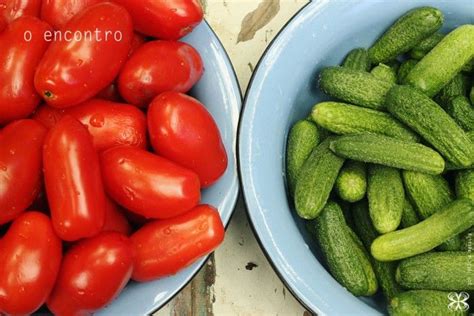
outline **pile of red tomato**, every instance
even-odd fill
[[[217,209],[208,205],[199,205],[201,188],[211,187],[227,169],[227,157],[217,125],[202,103],[185,94],[203,75],[203,62],[194,47],[177,40],[190,32],[203,19],[203,12],[197,0],[0,0],[0,237],[0,314],[31,314],[45,304],[55,315],[86,315],[110,303],[131,280],[146,281],[174,274],[216,248],[223,240],[224,228]]]

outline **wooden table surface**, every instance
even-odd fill
[[[282,283],[271,267],[259,246],[249,225],[243,201],[240,197],[230,224],[227,230],[225,241],[190,284],[179,293],[171,302],[155,314],[159,316],[172,315],[197,315],[201,316],[212,315],[257,315],[261,316],[272,315],[310,315],[295,299]],[[253,70],[265,48],[286,22],[302,7],[306,4],[308,0],[202,0],[206,19],[222,42],[228,53],[236,71],[244,95]]]

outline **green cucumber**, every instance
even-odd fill
[[[456,194],[458,198],[468,198],[474,201],[474,169],[468,169],[470,170],[466,170],[458,171],[458,172],[456,176],[455,181]]]
[[[474,58],[472,59],[467,63],[463,66],[461,70],[466,73],[472,73],[474,69]]]
[[[367,254],[360,247],[360,241],[355,240],[349,228],[345,222],[341,208],[335,202],[328,202],[318,218],[314,221],[315,225],[315,234],[325,258],[329,269],[331,273],[338,282],[349,290],[353,294],[357,296],[369,296],[374,294],[377,290],[378,286],[374,272]]]
[[[329,137],[311,151],[310,155],[303,165],[298,175],[294,195],[295,207],[299,216],[305,219],[313,219],[317,217],[322,210],[328,199],[344,161],[345,160],[337,156],[329,149],[329,145],[334,137]]]
[[[401,261],[396,272],[396,281],[405,288],[412,289],[424,289],[448,291],[459,291],[474,290],[474,275],[473,271],[474,259],[468,252],[435,252],[418,255]]]
[[[367,250],[370,246],[374,239],[379,236],[371,221],[368,209],[367,202],[364,200],[355,204],[353,208],[354,228],[357,234],[360,238]],[[395,280],[396,262],[382,262],[378,261],[371,256],[370,259],[379,284],[386,298],[390,299],[402,291],[402,290]]]
[[[368,134],[362,134],[360,135],[351,135],[341,136],[331,141],[330,147],[333,152],[342,157],[354,160],[378,164],[401,169],[417,171],[433,174],[439,174],[443,172],[445,165],[443,158],[434,150],[421,144],[403,141],[385,136]]]
[[[474,250],[474,227],[470,227],[472,228],[468,230],[461,235],[461,251],[466,251],[464,252],[472,253]]]
[[[375,239],[371,246],[371,253],[377,260],[384,261],[393,261],[406,258],[429,251],[440,245],[448,239],[457,235],[474,225],[474,202],[467,199],[459,199],[447,205],[441,210],[437,212],[428,218],[413,226],[385,234]]]
[[[405,194],[402,179],[399,170],[393,168],[380,165],[369,165],[368,172],[368,187],[367,192],[370,216],[373,224],[377,231],[382,234],[396,230],[400,224],[404,206]]]
[[[397,81],[399,84],[403,84],[408,74],[415,66],[418,62],[419,61],[412,59],[410,59],[403,62],[400,67],[397,74]]]
[[[445,36],[444,34],[438,33],[433,33],[432,35],[419,42],[410,52],[410,57],[414,59],[420,60],[439,43]]]
[[[381,63],[377,66],[373,68],[370,72],[372,74],[377,78],[388,82],[392,84],[396,84],[397,82],[397,75],[394,69],[387,65]]]
[[[376,64],[388,61],[395,58],[399,55],[404,54],[417,45],[421,41],[436,32],[443,25],[443,15],[441,11],[435,8],[429,7],[421,7],[409,11],[397,20],[376,42],[369,50],[369,56],[372,64]]]
[[[294,192],[298,174],[301,168],[311,153],[311,152],[319,143],[321,139],[319,129],[314,123],[307,120],[301,120],[296,122],[290,130],[288,138],[286,164],[287,168],[286,171],[289,191],[292,195]]]
[[[425,219],[440,210],[446,205],[454,201],[454,195],[447,181],[440,175],[431,175],[423,173],[410,171],[403,171],[403,178],[406,191],[414,205],[421,219]],[[452,237],[440,246],[440,250],[447,251],[459,250],[461,243],[459,236]]]
[[[465,133],[447,113],[436,103],[419,91],[408,86],[394,86],[389,92],[386,99],[387,109],[397,118],[417,132],[446,158],[456,166],[466,167],[471,165],[474,161],[474,147]]]
[[[355,70],[362,71],[369,71],[370,67],[370,63],[367,50],[364,48],[356,48],[352,50],[351,50],[346,57],[342,65],[343,67]]]
[[[333,97],[349,103],[374,109],[380,109],[384,108],[385,97],[392,84],[377,78],[373,75],[364,71],[359,71],[341,67],[329,67],[322,70],[319,84],[323,92]]]
[[[336,183],[336,189],[338,194],[341,199],[350,202],[355,202],[361,200],[365,196],[367,185],[366,168],[364,163],[353,161],[346,161],[337,178]]]
[[[444,316],[446,315],[467,316],[467,311],[451,309],[449,307],[451,303],[456,301],[456,297],[450,300],[450,295],[454,295],[452,293],[448,292],[428,290],[414,290],[401,293],[391,300],[389,307],[389,316]]]
[[[453,79],[456,74],[460,72],[464,65],[471,61],[474,55],[474,25],[462,25],[451,32],[441,40],[441,42],[437,45],[425,56],[417,64],[406,77],[406,82],[414,87],[421,90],[427,95],[431,97],[438,93],[447,83]]]
[[[442,88],[440,92],[436,97],[437,102],[444,107],[445,107],[452,98],[459,96],[465,96],[467,92],[468,79],[464,74],[459,73],[446,85]]]
[[[374,110],[337,102],[323,102],[314,106],[312,112],[312,119],[320,126],[336,134],[358,134],[369,133],[380,134],[408,141],[418,141],[418,136],[389,114]]]
[[[474,130],[474,108],[466,97],[460,94],[459,96],[452,98],[448,103],[446,110],[457,123],[461,127],[466,131],[470,131]]]
[[[469,96],[471,103],[472,104],[474,104],[474,83],[473,86],[471,88]]]
[[[413,206],[409,200],[405,199],[402,217],[401,220],[401,226],[402,228],[406,228],[415,225],[420,221],[418,216]]]

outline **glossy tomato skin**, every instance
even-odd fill
[[[54,289],[47,301],[48,308],[56,315],[88,315],[110,303],[118,296],[129,280],[133,269],[133,258],[130,240],[122,234],[114,232],[106,232],[94,237],[80,241],[66,252]]]
[[[177,273],[177,272],[191,264],[201,257],[211,252],[221,244],[224,238],[224,227],[218,212],[214,207],[207,205],[200,205],[185,214],[170,219],[155,221],[145,225],[131,236],[132,245],[134,250],[134,270],[132,278],[137,281],[148,281]]]
[[[42,0],[0,0],[0,20],[7,24],[11,23],[15,19],[25,16],[39,17],[40,13],[41,4]]]
[[[127,11],[122,7],[109,2],[104,2],[89,7],[82,11],[66,24],[62,31],[64,35],[63,40],[53,41],[49,47],[39,65],[35,75],[35,88],[50,106],[61,108],[74,106],[91,98],[97,94],[114,80],[127,57],[133,35],[131,18]],[[71,40],[72,34],[79,34],[75,40]]]
[[[203,64],[199,53],[191,46],[182,42],[168,41],[153,41],[145,44],[138,49],[136,51],[125,64],[119,75],[118,81],[119,91],[121,95],[127,102],[141,107],[145,107],[160,93],[167,91],[187,92],[201,78],[203,71]]]
[[[113,0],[117,3],[121,4],[129,11],[133,18],[134,24],[137,31],[146,35],[162,39],[171,40],[176,40],[191,32],[203,19],[203,12],[202,8],[197,0]]]
[[[140,148],[145,148],[147,143],[147,126],[145,114],[134,106],[100,99],[92,99],[76,106],[64,109],[59,109],[48,106],[41,106],[33,117],[44,125],[49,128],[53,127],[64,115],[71,115],[82,123],[87,129],[92,136],[93,144],[97,151],[102,151],[109,148],[122,145],[132,146]]]
[[[47,133],[43,151],[44,173],[46,189],[54,228],[59,237],[66,241],[74,241],[79,239],[93,236],[100,232],[104,224],[106,197],[103,188],[100,171],[98,155],[93,146],[92,139],[86,128],[78,121],[70,116],[66,115]]]
[[[46,129],[40,124],[33,120],[26,119],[13,122],[6,126],[0,133],[0,225],[11,221],[32,204],[39,192],[41,187],[42,163],[42,147],[46,133]]]
[[[47,105],[43,104],[38,107],[32,117],[32,118],[40,123],[49,130],[50,129],[58,123],[60,119],[64,116],[64,110],[59,109],[51,107]]]
[[[62,247],[60,239],[55,235],[52,225],[48,217],[40,212],[28,211],[17,218],[13,223],[6,234],[0,242],[0,313],[19,315],[30,314],[36,311],[45,301],[53,288],[60,266],[62,255]]]
[[[104,225],[102,229],[103,232],[116,232],[121,233],[127,236],[131,234],[132,228],[126,217],[122,211],[118,207],[114,202],[107,198],[106,200],[105,217],[105,221]]]
[[[41,19],[46,22],[50,24],[53,28],[57,30],[61,29],[76,15],[83,10],[88,7],[96,4],[104,0],[42,0],[41,9]]]
[[[200,176],[201,187],[208,187],[217,181],[223,174],[227,168],[228,160],[218,127],[214,120],[202,103],[195,99],[182,93],[172,92],[165,92],[154,99],[149,108],[147,117],[149,133],[152,146],[158,154],[196,172]]]
[[[47,24],[34,17],[26,16],[18,19],[11,23],[0,35],[0,126],[14,120],[28,117],[38,105],[40,101],[40,97],[36,92],[33,81],[35,70],[48,46],[48,44],[44,39],[44,34],[51,29]],[[31,41],[24,40],[25,37]]]
[[[148,218],[169,218],[183,213],[196,206],[200,198],[200,189],[199,178],[195,173],[176,164],[166,159],[140,149],[122,146],[110,149],[101,153],[101,169],[106,191],[111,198],[125,208]]]

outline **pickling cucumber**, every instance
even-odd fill
[[[473,269],[468,267],[473,264],[473,260],[472,255],[467,252],[433,252],[419,255],[408,259],[402,260],[399,265],[396,272],[396,281],[405,288],[412,289],[424,289],[448,291],[459,291],[474,290],[474,276]]]
[[[463,25],[457,28],[444,37],[430,52],[419,61],[406,77],[406,82],[416,88],[422,91],[427,95],[431,97],[438,93],[447,83],[453,79],[456,74],[460,72],[464,65],[471,61],[474,56],[474,25]]]
[[[418,62],[417,60],[412,59],[408,59],[402,63],[398,71],[397,76],[397,81],[399,84],[403,84],[408,74],[414,67]]]
[[[466,97],[462,95],[453,98],[449,101],[447,105],[446,110],[457,123],[461,127],[466,131],[470,131],[474,130],[474,108]]]
[[[370,217],[375,228],[379,233],[384,234],[396,230],[400,224],[404,206],[405,194],[402,179],[399,170],[390,167],[379,165],[369,165],[368,170],[368,186],[367,193]]]
[[[354,229],[366,248],[370,250],[370,247],[373,240],[379,236],[371,221],[366,200],[363,200],[353,205],[353,213]],[[370,259],[379,284],[386,298],[389,299],[401,292],[402,290],[395,280],[396,262],[381,262],[370,256]]]
[[[406,228],[412,226],[416,224],[420,221],[418,216],[413,206],[409,200],[405,199],[402,217],[401,220],[401,226],[402,228]]]
[[[456,166],[467,167],[471,165],[474,161],[474,145],[471,143],[466,134],[456,123],[438,104],[422,93],[414,88],[407,86],[394,86],[387,95],[386,101],[387,109],[397,118],[417,132],[446,158]]]
[[[353,294],[357,296],[366,296],[373,295],[377,290],[378,286],[376,277],[367,254],[363,251],[359,245],[360,241],[354,240],[354,236],[350,233],[350,228],[346,225],[341,208],[335,203],[330,201],[326,205],[318,218],[313,221],[315,226],[314,231],[318,242],[326,260],[329,270],[336,280]]]
[[[398,294],[396,297],[391,300],[389,307],[389,315],[394,316],[441,316],[450,315],[463,316],[467,315],[467,311],[451,309],[448,307],[453,301],[450,297],[453,293],[448,292],[429,290],[413,290]]]
[[[410,57],[414,59],[419,60],[421,59],[430,51],[443,39],[445,35],[440,33],[433,33],[432,35],[419,42],[410,52]]]
[[[337,178],[336,183],[336,190],[338,194],[341,199],[350,202],[355,202],[361,200],[365,196],[366,192],[367,185],[366,168],[364,163],[355,161],[346,161]]]
[[[342,65],[343,67],[355,70],[362,71],[369,71],[370,67],[370,63],[368,53],[366,49],[364,48],[356,48],[352,50],[351,50],[346,57]]]
[[[474,225],[474,202],[468,199],[459,199],[447,205],[441,210],[437,212],[428,218],[413,226],[385,234],[375,239],[371,246],[371,253],[377,260],[384,261],[393,261],[406,258],[432,250],[450,238],[459,234]]]
[[[393,69],[389,66],[381,63],[377,66],[373,68],[370,72],[372,74],[377,78],[388,82],[392,84],[396,84],[397,82],[397,75],[394,69]]]
[[[300,170],[304,163],[310,155],[312,150],[320,143],[320,133],[318,127],[313,122],[306,120],[300,120],[294,124],[289,133],[287,147],[286,166],[288,186],[291,195],[294,193],[297,177]]]
[[[406,191],[414,205],[421,219],[425,219],[435,213],[454,200],[454,195],[447,181],[440,175],[431,175],[423,173],[410,171],[403,171],[403,177]],[[452,251],[459,250],[461,246],[461,242],[459,236],[454,236],[442,244],[439,249],[443,251]]]
[[[436,97],[435,99],[441,106],[445,107],[452,98],[459,96],[465,96],[468,88],[468,80],[466,76],[460,73],[459,73],[447,84],[443,87]]]
[[[443,15],[441,11],[435,8],[429,7],[421,7],[409,11],[397,20],[376,42],[369,50],[369,56],[372,64],[382,63],[393,59],[399,55],[407,52],[414,47],[421,41],[436,32],[443,25]]]
[[[322,70],[319,83],[322,91],[331,96],[346,102],[357,105],[374,109],[380,109],[384,108],[385,97],[392,84],[383,80],[378,79],[373,75],[364,71],[359,71],[342,67],[328,67]]]
[[[360,107],[338,102],[323,102],[314,106],[312,112],[312,119],[320,126],[336,134],[358,134],[369,133],[380,134],[408,141],[418,141],[418,136],[397,120],[390,114],[370,109]]]
[[[469,96],[470,98],[471,104],[473,104],[474,106],[474,83],[471,88]]]
[[[458,171],[458,172],[455,179],[455,183],[456,193],[457,197],[462,198],[468,198],[474,201],[474,169],[469,169],[467,170]]]
[[[342,157],[354,160],[378,164],[401,169],[417,171],[433,174],[439,174],[443,172],[445,165],[443,158],[434,150],[421,144],[403,141],[389,137],[379,135],[365,134],[359,135],[348,135],[337,137],[331,141],[330,148],[333,152]]]
[[[317,217],[322,210],[328,199],[331,191],[334,185],[339,172],[345,160],[337,156],[329,149],[329,145],[334,138],[329,137],[311,151],[310,155],[303,165],[298,175],[295,191],[294,198],[296,210],[299,216],[305,219],[313,219]]]

